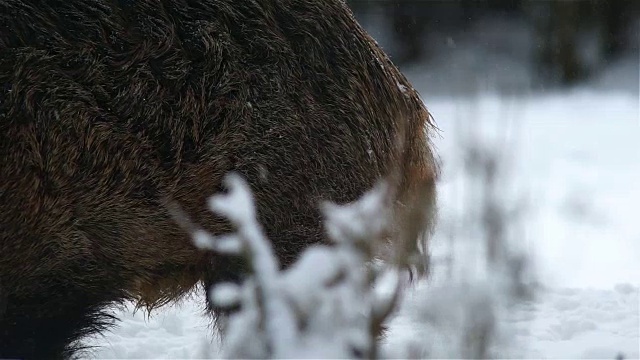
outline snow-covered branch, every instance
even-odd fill
[[[280,358],[371,358],[377,355],[377,339],[383,322],[390,314],[398,299],[400,277],[391,270],[385,274],[396,281],[395,292],[384,295],[375,292],[375,284],[383,272],[372,272],[370,264],[373,259],[375,239],[382,236],[388,225],[389,216],[384,205],[387,188],[382,182],[356,202],[342,206],[330,203],[322,204],[328,236],[334,241],[333,246],[317,245],[309,247],[289,269],[280,272],[277,259],[256,218],[254,201],[247,183],[241,177],[231,174],[226,179],[229,194],[214,196],[209,203],[211,210],[231,221],[237,230],[234,235],[213,236],[198,230],[194,235],[196,243],[200,246],[218,251],[227,249],[238,250],[247,258],[253,270],[251,276],[240,286],[226,283],[216,286],[211,292],[212,300],[218,304],[228,306],[237,302],[241,310],[230,317],[224,343],[224,356],[232,358],[253,358],[257,357]]]

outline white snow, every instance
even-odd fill
[[[249,309],[241,315],[247,316],[230,319],[227,345],[231,348],[229,353],[234,355],[243,354],[265,354],[262,350],[246,351],[247,344],[242,341],[247,336],[245,332],[257,327],[252,324],[263,321],[266,335],[265,346],[271,346],[274,354],[286,354],[289,345],[297,338],[295,318],[281,293],[278,280],[280,265],[269,242],[265,237],[261,227],[257,221],[253,196],[247,182],[237,174],[230,174],[225,177],[225,184],[229,190],[228,195],[216,195],[209,200],[210,209],[230,220],[237,229],[237,241],[243,243],[245,248],[251,253],[251,259],[254,270],[254,286],[262,291],[261,305],[265,307],[263,317],[258,318],[257,300],[250,295],[241,298],[248,300],[241,304]],[[250,291],[251,285],[242,290]],[[220,290],[214,287],[215,293]]]
[[[241,290],[239,286],[233,283],[221,283],[212,288],[209,293],[209,299],[215,304],[220,306],[229,308],[234,306],[240,303],[241,295]]]
[[[229,219],[237,230],[237,239],[241,241],[255,275],[242,285],[222,284],[215,286],[210,297],[217,305],[228,306],[241,305],[241,310],[230,317],[226,323],[225,339],[222,356],[232,358],[347,358],[356,352],[373,355],[375,341],[370,331],[373,322],[378,321],[393,308],[395,296],[382,296],[369,286],[370,281],[363,263],[372,246],[371,239],[379,238],[385,228],[366,225],[372,223],[384,223],[385,215],[386,186],[377,186],[355,203],[342,205],[323,203],[326,227],[337,246],[315,245],[302,254],[300,261],[284,271],[278,271],[279,265],[270,245],[256,221],[253,199],[248,183],[236,174],[226,176],[225,182],[230,191],[228,195],[216,195],[210,203],[212,210]],[[369,312],[375,314],[370,318],[365,315]]]
[[[429,104],[444,138],[436,142],[445,167],[443,180],[439,186],[443,216],[460,206],[456,157],[461,148],[455,134],[470,132],[482,141],[495,144],[508,163],[512,188],[504,191],[526,195],[527,209],[525,240],[540,262],[544,284],[559,286],[607,288],[616,283],[638,283],[640,279],[640,228],[636,223],[636,210],[640,203],[640,131],[638,99],[625,94],[608,94],[583,91],[576,91],[571,93],[530,97],[508,100],[488,95],[475,99],[459,100],[455,102],[434,102]]]

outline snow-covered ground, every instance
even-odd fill
[[[628,358],[638,358],[640,350],[639,330],[640,236],[636,210],[640,203],[640,121],[638,98],[626,93],[607,93],[575,90],[570,92],[508,99],[490,95],[456,100],[441,98],[427,102],[437,121],[442,135],[434,140],[443,161],[443,176],[439,186],[441,214],[444,219],[461,205],[457,193],[461,173],[457,166],[461,144],[459,134],[470,131],[485,142],[501,147],[510,175],[510,193],[524,200],[525,208],[521,239],[534,257],[540,285],[536,298],[518,306],[516,310],[500,320],[512,324],[524,358],[614,358],[620,352]],[[129,309],[118,313],[123,320],[115,330],[89,343],[101,346],[94,354],[99,358],[203,358],[217,347],[208,327],[208,320],[202,314],[202,297],[196,296],[179,306],[160,309],[147,319],[143,311],[133,314]],[[398,315],[392,322],[387,346],[392,347],[410,338],[425,336],[411,310],[429,295],[429,283],[423,283],[408,294]],[[434,238],[434,246],[441,246],[445,237],[442,230]],[[440,275],[436,267],[434,277]]]
[[[579,89],[571,92],[506,99],[490,95],[455,101],[434,101],[429,105],[443,134],[436,142],[443,159],[444,175],[439,187],[441,214],[444,220],[460,206],[460,173],[458,165],[461,143],[459,133],[470,133],[485,143],[494,145],[506,161],[510,186],[504,190],[512,195],[512,202],[524,199],[524,220],[518,233],[533,259],[540,286],[536,298],[520,305],[501,319],[511,325],[520,348],[517,358],[615,358],[619,353],[628,358],[638,358],[640,351],[639,317],[640,253],[640,228],[636,222],[636,209],[640,200],[640,121],[638,98],[627,92],[608,93]],[[394,321],[389,341],[393,344],[405,343],[404,337],[430,336],[419,329],[420,318],[412,315],[412,303],[424,301],[429,294],[429,284],[422,284],[405,302],[405,306]],[[445,234],[437,233],[434,246],[443,240]]]

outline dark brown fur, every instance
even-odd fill
[[[0,357],[48,358],[70,356],[75,350],[73,342],[83,336],[103,329],[112,320],[102,312],[105,306],[131,298],[152,307],[177,299],[200,281],[210,284],[225,280],[239,280],[243,273],[236,259],[211,255],[194,248],[187,233],[172,218],[165,201],[177,203],[191,219],[216,234],[229,231],[229,225],[206,210],[206,198],[222,190],[221,178],[231,170],[248,178],[257,199],[259,217],[283,264],[290,264],[303,248],[324,238],[317,201],[326,199],[341,203],[353,201],[394,169],[401,171],[398,202],[408,200],[414,187],[427,180],[433,192],[436,170],[427,137],[429,117],[416,92],[353,18],[341,0],[59,0],[0,0]],[[394,146],[400,128],[403,146]]]

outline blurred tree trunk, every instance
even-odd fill
[[[537,50],[536,55],[536,65],[540,73],[544,74],[548,72],[555,73],[563,84],[571,84],[583,79],[586,74],[586,69],[580,60],[577,50],[577,43],[580,27],[580,11],[581,1],[555,1],[538,2],[533,5],[533,19],[536,35]]]
[[[633,16],[634,11],[637,7],[637,3],[632,0],[599,0],[597,8],[597,13],[601,18],[601,32],[602,50],[606,59],[614,57],[624,50],[628,41],[626,32],[627,32]]]
[[[399,64],[403,64],[418,61],[423,57],[424,53],[423,35],[426,24],[426,19],[424,16],[424,3],[413,1],[390,1],[386,7],[390,12],[395,41],[399,46],[399,53],[395,61]]]
[[[580,60],[577,51],[577,44],[580,27],[580,2],[576,1],[555,1],[553,4],[552,27],[556,37],[553,52],[554,62],[558,64],[561,72],[562,80],[565,84],[571,84],[583,79],[586,74],[586,69]]]
[[[640,0],[553,0],[551,1],[528,1],[529,9],[534,9],[534,22],[537,38],[537,57],[536,62],[539,70],[543,73],[547,70],[558,73],[562,83],[571,84],[584,79],[588,74],[588,69],[585,63],[581,60],[579,50],[579,38],[583,30],[592,30],[598,35],[601,59],[606,61],[618,55],[630,46],[629,30],[632,20],[636,19],[640,11]]]
[[[505,13],[513,13],[521,11],[522,1],[518,0],[486,0],[488,8],[499,11]]]

